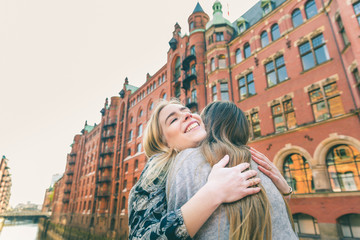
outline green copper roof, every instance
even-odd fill
[[[193,14],[199,12],[204,12],[200,4],[198,3],[200,2],[198,2],[193,12]]]
[[[135,91],[139,88],[132,85],[128,84],[124,85],[126,86],[126,90],[130,90],[131,92],[131,94],[135,92]]]
[[[215,25],[225,25],[225,24],[230,26],[233,27],[231,23],[226,19],[223,16],[222,8],[222,4],[217,0],[213,5],[213,19],[207,23],[206,28],[207,29]]]
[[[88,125],[87,124],[84,128],[85,131],[90,132],[94,129],[95,126]]]

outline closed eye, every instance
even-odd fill
[[[171,120],[170,125],[177,120],[177,118],[173,118],[175,119]]]

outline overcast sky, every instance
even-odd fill
[[[117,96],[122,87],[125,77],[129,77],[130,85],[141,86],[145,81],[147,73],[153,74],[165,64],[169,47],[168,43],[171,38],[175,23],[178,22],[182,28],[182,33],[188,33],[187,19],[196,6],[197,0],[142,0],[138,1],[102,0],[1,0],[0,5],[0,155],[4,155],[8,158],[13,184],[10,202],[12,206],[29,201],[42,205],[45,189],[50,185],[53,174],[64,172],[66,160],[74,135],[80,133],[86,120],[91,125],[100,121],[100,112],[106,97]],[[233,0],[222,0],[224,16],[233,22],[259,0],[238,1]],[[212,18],[212,1],[199,0],[201,5],[206,13]]]

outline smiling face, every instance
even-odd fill
[[[169,104],[162,109],[159,115],[159,121],[168,147],[173,148],[179,150],[183,150],[187,148],[197,147],[202,140],[206,138],[206,133],[204,125],[199,115],[191,113],[189,109],[181,105],[177,104]]]

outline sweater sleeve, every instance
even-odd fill
[[[128,210],[129,208],[129,239],[168,239],[181,240],[185,239],[187,240],[191,239],[186,229],[180,208],[171,211],[167,211],[167,204],[166,199],[165,184],[159,184],[156,179],[151,186],[143,188],[140,184],[142,175],[137,183],[130,192]],[[144,171],[146,171],[145,167]]]

